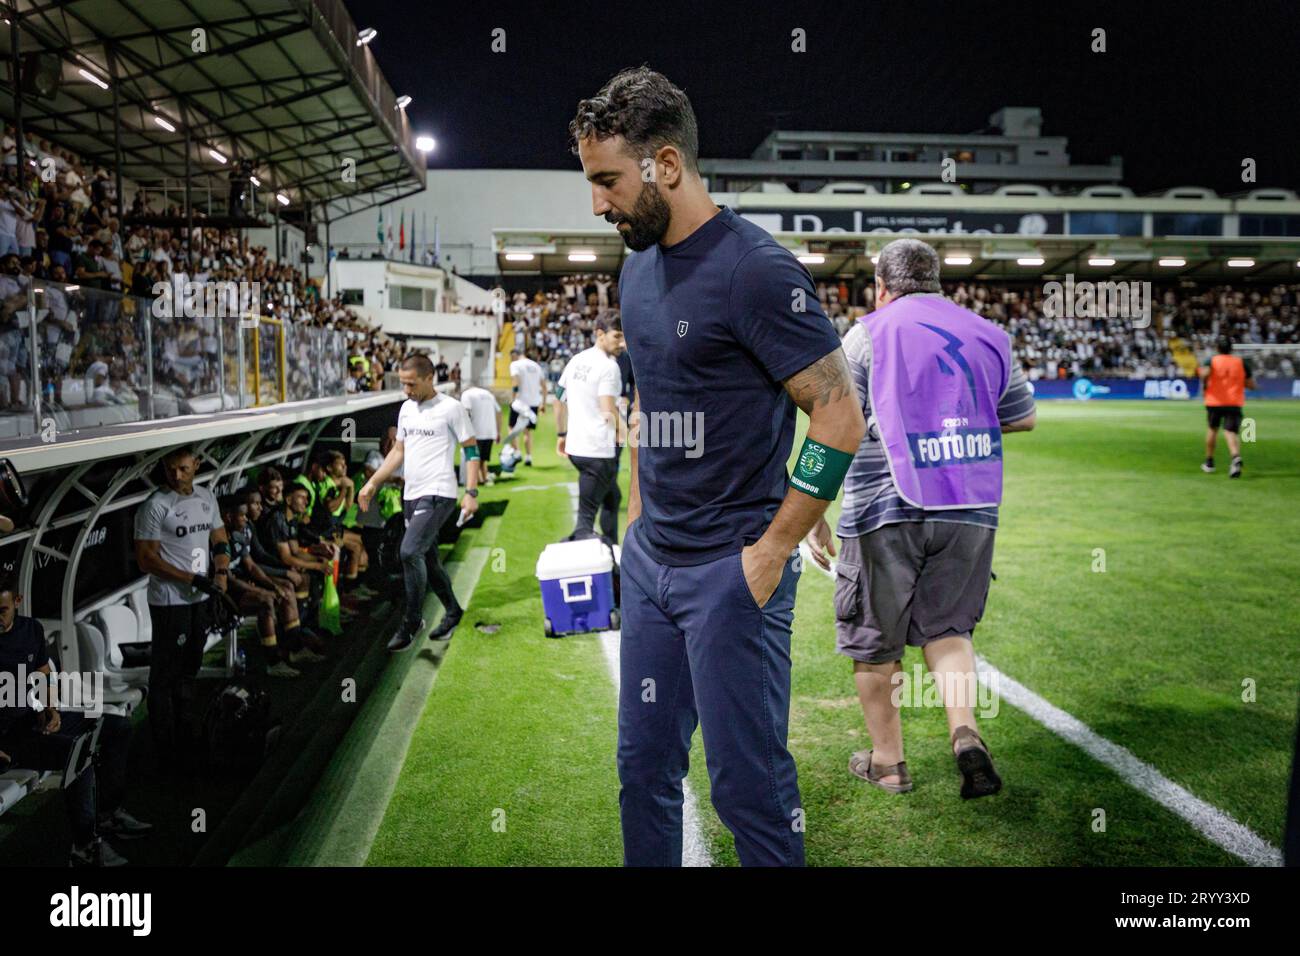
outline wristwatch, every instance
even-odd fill
[[[479,492],[478,488],[467,488],[465,493],[475,498],[479,497]]]

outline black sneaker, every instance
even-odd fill
[[[412,644],[416,635],[424,626],[423,618],[415,629],[408,629],[404,625],[397,630],[387,644],[388,652],[395,653],[407,650]]]
[[[71,852],[69,865],[73,867],[98,867],[113,868],[127,865],[128,860],[120,855],[108,844],[101,839],[97,839],[83,847],[73,847]]]
[[[124,839],[134,839],[142,837],[151,832],[155,827],[151,824],[137,819],[124,809],[119,807],[110,815],[100,817],[97,822],[97,830],[102,835],[113,836]]]
[[[451,639],[452,633],[458,625],[464,614],[463,608],[456,608],[455,610],[446,612],[436,628],[430,631],[429,638],[432,640]]]
[[[1212,473],[1216,470],[1213,458],[1207,458],[1201,467],[1201,470],[1206,473]]]
[[[1238,478],[1242,476],[1243,462],[1241,457],[1237,456],[1232,459],[1229,476],[1231,478]]]

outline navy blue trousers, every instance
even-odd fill
[[[787,746],[791,667],[790,638],[800,565],[794,554],[786,564],[779,587],[760,610],[743,576],[740,552],[691,568],[658,564],[642,548],[635,523],[624,543],[621,566],[622,596],[618,761],[625,866],[680,866],[682,858],[682,781],[687,773],[691,738],[697,724],[701,725],[713,805],[733,836],[742,865],[795,866],[804,864],[803,818],[795,764]]]

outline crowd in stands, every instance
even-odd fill
[[[40,279],[43,296],[38,362],[50,401],[61,402],[65,379],[75,379],[90,404],[128,403],[147,385],[142,357],[144,304],[117,295],[153,300],[158,282],[202,292],[223,282],[247,283],[241,288],[260,291],[260,303],[235,303],[231,287],[223,287],[231,314],[248,309],[298,328],[318,328],[340,332],[349,352],[367,360],[366,386],[379,388],[384,371],[394,371],[403,351],[336,298],[323,297],[319,283],[235,232],[210,227],[200,209],[193,212],[193,231],[187,244],[184,224],[158,225],[159,221],[183,221],[184,210],[174,205],[156,209],[146,191],[136,192],[128,215],[122,216],[113,177],[103,168],[87,169],[76,156],[40,138],[24,140],[29,163],[20,178],[14,129],[5,127],[0,184],[0,411],[31,408],[25,384],[30,372],[29,337],[17,314],[26,308],[27,285]],[[215,317],[186,318],[179,297],[174,317],[155,317],[153,348],[155,392],[173,392],[179,399],[219,390],[218,331]],[[290,395],[304,397],[320,364],[301,335],[290,363]],[[321,369],[338,381],[345,376],[340,366]]]
[[[943,283],[945,296],[1007,329],[1013,340],[1013,357],[1020,362],[1031,380],[1107,375],[1138,378],[1171,377],[1183,374],[1175,360],[1175,340],[1180,338],[1197,357],[1211,354],[1218,335],[1229,334],[1237,344],[1300,344],[1300,284],[1245,288],[1225,285],[1154,290],[1149,327],[1137,327],[1131,318],[1080,318],[1048,317],[1043,286],[962,280]],[[600,311],[617,307],[617,288],[608,277],[573,276],[530,295],[521,291],[508,298],[504,318],[514,323],[516,338],[556,381],[567,359],[593,344],[593,323]],[[817,281],[820,304],[842,337],[857,319],[874,308],[874,288],[864,284],[856,305],[848,281]],[[1298,374],[1286,357],[1266,367],[1276,375]]]
[[[552,288],[535,290],[531,295],[521,290],[505,297],[499,308],[503,321],[514,322],[515,343],[541,365],[552,383],[556,383],[569,358],[594,344],[594,320],[603,311],[617,308],[617,291],[614,278],[606,273],[563,276]],[[468,310],[476,314],[492,314],[494,307],[480,307]]]

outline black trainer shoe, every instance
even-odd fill
[[[415,629],[409,629],[404,625],[397,630],[387,644],[387,649],[391,654],[407,650],[412,644],[416,635],[423,627],[425,623],[423,618]]]
[[[414,635],[404,627],[398,630],[392,637],[387,644],[387,651],[391,653],[401,652],[407,650],[412,644]]]
[[[120,855],[107,843],[98,838],[83,847],[73,847],[70,857],[69,865],[73,867],[98,867],[113,868],[127,865],[128,860]]]
[[[100,817],[97,822],[97,830],[101,835],[112,836],[124,839],[134,839],[142,837],[153,831],[154,825],[137,819],[124,809],[119,807],[110,815]]]
[[[446,612],[440,622],[429,634],[430,640],[450,640],[453,632],[463,617],[463,608],[456,608],[455,610]]]
[[[1237,456],[1232,459],[1230,470],[1229,477],[1234,479],[1242,476],[1243,462],[1241,457]]]
[[[1214,459],[1208,458],[1201,466],[1201,470],[1206,473],[1213,473],[1215,469]]]

